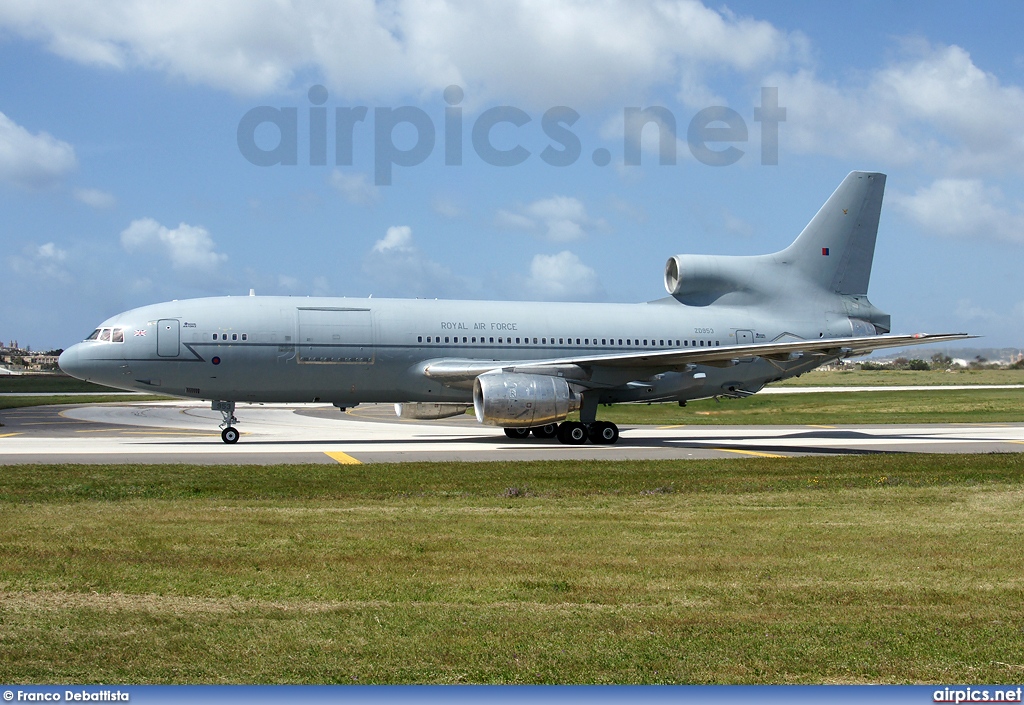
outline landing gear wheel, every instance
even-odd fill
[[[224,443],[231,444],[237,443],[239,439],[240,435],[239,431],[233,427],[230,426],[222,430],[221,436]]]
[[[617,427],[614,423],[608,422],[594,422],[589,426],[588,433],[590,441],[595,444],[604,445],[610,445],[616,443],[619,437],[619,432]]]
[[[534,427],[530,430],[534,436],[539,439],[548,439],[556,437],[558,432],[558,424],[553,423],[538,427]]]
[[[575,445],[581,445],[586,443],[588,435],[586,426],[579,422],[567,422],[560,423],[557,434],[559,441],[564,444]]]
[[[509,439],[520,440],[527,438],[530,433],[530,428],[504,428],[504,433]]]

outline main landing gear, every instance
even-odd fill
[[[619,438],[619,431],[615,423],[595,421],[589,424],[573,421],[566,421],[559,424],[550,424],[543,426],[531,428],[505,428],[504,432],[507,437],[514,440],[522,440],[527,438],[532,434],[535,438],[544,439],[556,437],[561,443],[569,445],[583,445],[589,440],[592,444],[605,445],[613,445]]]
[[[221,437],[224,443],[233,444],[239,440],[240,432],[231,425],[239,422],[234,416],[235,402],[218,401],[214,401],[210,404],[212,410],[221,412],[223,420],[219,427],[222,428]]]
[[[531,433],[537,438],[548,438],[557,437],[561,443],[569,445],[582,445],[588,441],[598,445],[613,445],[619,440],[619,430],[615,423],[596,421],[596,415],[599,399],[595,393],[583,393],[580,410],[580,421],[565,421],[559,424],[553,424],[532,428],[504,428],[505,434],[512,439],[524,439]]]

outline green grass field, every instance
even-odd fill
[[[173,399],[173,397],[150,395],[126,396],[99,393],[101,394],[85,394],[72,396],[65,394],[57,394],[45,397],[29,396],[20,396],[0,397],[0,410],[7,409],[46,405],[94,404],[115,402],[120,403],[150,402]]]
[[[0,376],[0,393],[34,393],[51,392],[56,394],[63,393],[79,393],[88,392],[101,394],[105,392],[120,391],[105,386],[83,381],[63,374],[25,374],[21,375]]]
[[[341,683],[732,683],[1019,682],[1024,648],[1024,455],[882,456],[670,462],[571,462],[339,466],[8,466],[0,475],[0,682]]]
[[[963,369],[950,372],[942,370],[919,371],[911,370],[816,370],[773,384],[772,386],[888,386],[913,385],[939,386],[956,385],[991,385],[1024,384],[1024,370],[1016,369]]]

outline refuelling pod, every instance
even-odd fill
[[[412,420],[434,420],[452,417],[464,414],[472,405],[468,404],[446,403],[420,403],[396,403],[394,407],[397,416],[403,419]]]
[[[473,404],[477,420],[482,424],[510,428],[530,428],[563,421],[568,414],[580,408],[581,397],[564,378],[542,375],[514,373],[490,372],[475,378],[473,392]]]

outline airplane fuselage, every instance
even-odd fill
[[[361,402],[471,402],[471,387],[443,384],[422,374],[429,361],[451,358],[485,361],[525,361],[563,357],[726,346],[772,341],[784,336],[807,339],[865,334],[863,321],[846,316],[837,298],[833,314],[824,315],[819,301],[790,302],[789,316],[730,306],[689,307],[670,299],[643,304],[607,304],[275,297],[260,296],[183,300],[141,307],[115,316],[100,324],[98,337],[72,347],[60,364],[72,371],[88,363],[87,379],[127,390],[143,390],[184,397],[242,402],[330,402],[345,406]],[[602,382],[602,402],[668,399],[684,400],[730,393],[730,388],[755,391],[767,382],[796,374],[821,364],[822,360],[785,365],[752,358],[726,368],[698,365],[689,370],[651,375],[649,370],[624,367]]]

